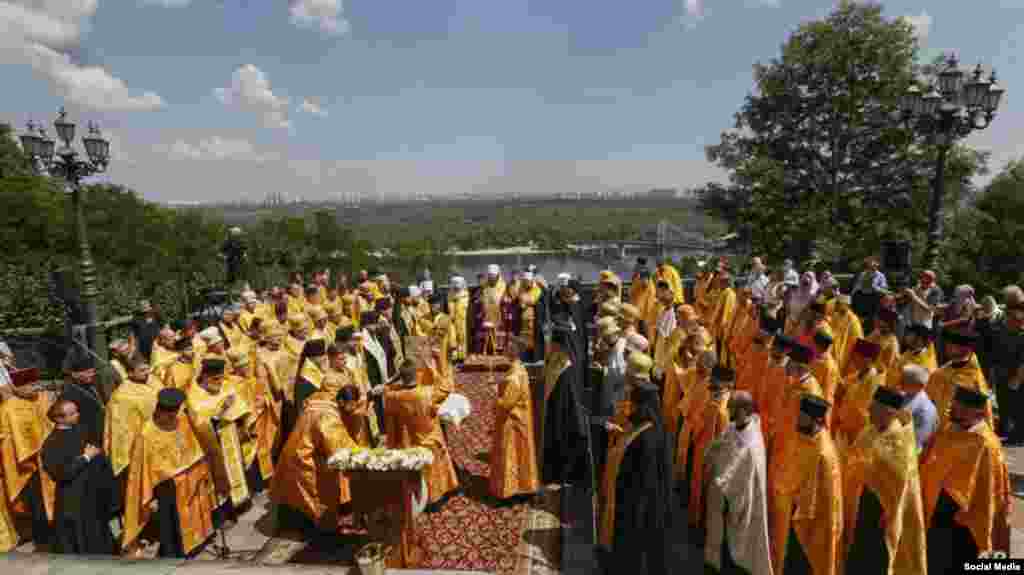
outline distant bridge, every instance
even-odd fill
[[[629,248],[642,248],[648,251],[652,248],[657,250],[659,257],[666,257],[668,250],[683,250],[695,252],[708,252],[721,248],[721,242],[706,239],[703,235],[689,231],[663,220],[658,223],[654,234],[648,233],[636,240],[597,240],[568,246],[571,250],[581,255],[589,255],[600,254],[603,259],[610,253],[617,253],[620,259],[627,259]]]

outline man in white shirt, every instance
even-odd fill
[[[766,267],[760,257],[754,257],[751,262],[751,269],[747,277],[746,286],[751,289],[752,298],[758,298],[763,301],[768,299],[768,288],[770,281],[766,273]]]

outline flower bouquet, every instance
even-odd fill
[[[369,471],[374,472],[390,472],[419,471],[433,463],[433,453],[427,448],[390,449],[382,448],[367,449],[358,447],[353,449],[341,449],[330,456],[327,462],[330,467],[345,472]]]
[[[461,422],[472,413],[471,405],[468,399],[463,395],[456,393],[451,393],[440,407],[438,414],[441,421],[458,427]]]

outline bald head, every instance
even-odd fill
[[[740,390],[742,391],[735,391],[730,397],[728,404],[728,409],[731,421],[738,430],[743,430],[748,426],[755,409],[753,398],[749,392]]]

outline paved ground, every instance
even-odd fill
[[[1010,522],[1012,530],[1011,537],[1011,557],[1024,557],[1024,496],[1024,475],[1024,446],[1020,447],[1008,447],[1004,448],[1007,466],[1011,476],[1012,486],[1015,492],[1013,511],[1010,518]]]

